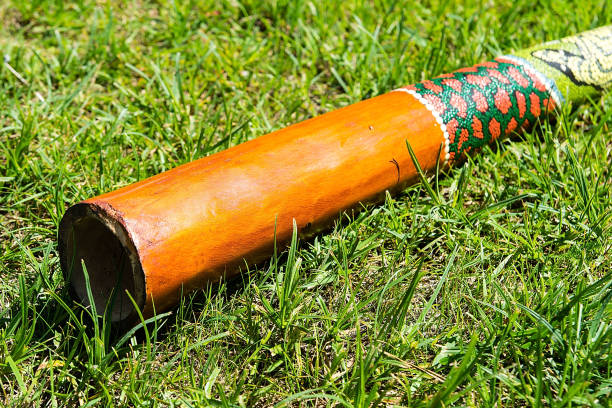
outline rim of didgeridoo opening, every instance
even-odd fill
[[[82,263],[84,263],[89,277],[92,295],[98,315],[103,315],[110,308],[111,322],[131,322],[138,317],[132,301],[126,293],[128,291],[141,311],[144,306],[146,297],[145,286],[145,277],[136,248],[129,233],[121,222],[121,218],[112,217],[107,209],[93,203],[77,203],[68,209],[61,220],[58,231],[58,246],[61,266],[66,281],[70,284],[73,295],[85,306],[90,305]]]

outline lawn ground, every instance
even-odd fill
[[[501,141],[461,167],[430,179],[431,190],[417,184],[380,204],[341,217],[333,229],[310,240],[296,240],[290,248],[237,279],[186,297],[180,307],[154,320],[146,329],[121,333],[90,318],[86,309],[70,302],[58,265],[56,227],[66,207],[80,200],[125,185],[299,121],[387,91],[517,49],[612,22],[612,7],[605,1],[446,1],[396,3],[387,1],[102,1],[14,0],[0,3],[0,51],[7,63],[0,65],[0,405],[13,406],[360,406],[609,406],[612,396],[612,174],[612,92],[562,111],[530,132]]]

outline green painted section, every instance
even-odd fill
[[[535,46],[512,54],[514,56],[524,59],[539,72],[555,83],[558,90],[566,101],[579,101],[612,85],[612,25],[602,27],[573,36]]]
[[[494,60],[463,69],[412,85],[406,88],[419,94],[440,117],[445,125],[449,137],[448,152],[450,161],[462,161],[467,153],[475,152],[499,137],[518,130],[522,127],[533,125],[541,114],[552,107],[547,89],[521,65]]]

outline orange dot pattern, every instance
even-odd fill
[[[508,60],[496,59],[413,85],[405,88],[419,94],[442,119],[448,134],[448,157],[451,162],[464,158],[465,154],[475,151],[495,140],[499,137],[524,128],[534,123],[540,115],[554,108],[554,103],[545,85],[535,72]]]

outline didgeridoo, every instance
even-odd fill
[[[97,311],[110,310],[112,321],[131,321],[138,315],[127,291],[145,317],[167,309],[176,304],[181,294],[236,273],[243,264],[262,261],[271,255],[275,241],[286,242],[292,234],[294,219],[300,232],[316,231],[326,226],[343,211],[363,202],[376,200],[386,191],[396,191],[417,180],[418,175],[406,143],[411,147],[424,171],[461,162],[463,157],[502,136],[534,124],[540,117],[566,101],[578,101],[610,85],[612,81],[612,25],[541,45],[387,93],[291,126],[117,190],[81,202],[69,208],[60,222],[58,236],[61,267],[75,294],[85,304],[89,303],[82,263],[86,266]]]

